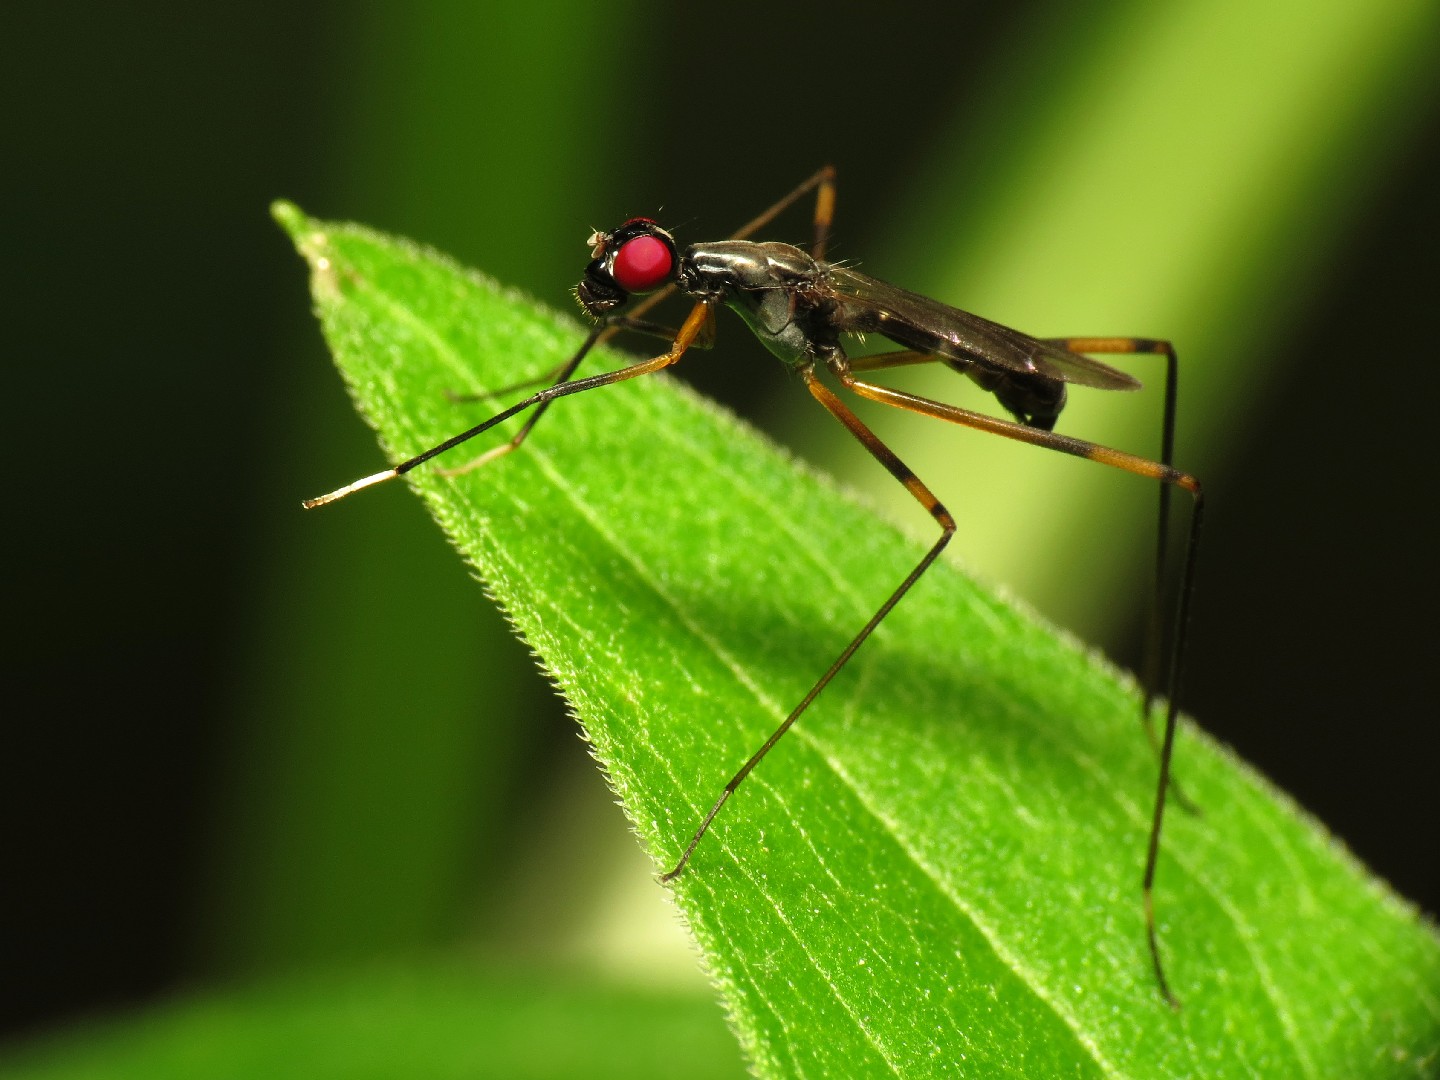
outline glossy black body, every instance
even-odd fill
[[[626,242],[640,235],[655,236],[676,253],[673,285],[688,298],[723,303],[739,315],[772,353],[790,365],[849,363],[841,339],[844,334],[881,336],[911,352],[942,361],[990,392],[1019,423],[1051,431],[1066,403],[1068,383],[1108,390],[1137,390],[1140,384],[1130,376],[1093,359],[833,263],[819,260],[800,248],[785,243],[736,240],[697,244],[678,250],[671,234],[648,219],[633,219],[611,233],[592,236],[595,254],[576,293],[591,316],[603,318],[629,299],[612,274],[613,261]]]

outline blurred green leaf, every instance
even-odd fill
[[[0,1058],[0,1070],[11,1080],[227,1080],[504,1077],[510,1080],[671,1077],[739,1078],[746,1072],[712,1000],[609,987],[520,971],[483,973],[452,965],[430,965],[262,983],[238,992],[179,1002],[129,1019],[83,1027],[42,1040]]]
[[[1212,484],[1245,444],[1248,429],[1286,409],[1286,391],[1313,374],[1285,366],[1286,344],[1373,194],[1426,129],[1440,99],[1440,6],[1428,0],[1384,0],[1369,5],[1323,0],[1182,0],[1165,4],[1054,5],[1045,17],[1020,22],[1008,45],[983,58],[985,93],[924,145],[928,164],[896,192],[895,207],[846,208],[843,172],[839,229],[872,225],[875,243],[854,251],[869,272],[1037,335],[1132,334],[1173,339],[1181,360],[1177,453],[1182,466]],[[1051,618],[1092,638],[1115,631],[1142,605],[1153,501],[1124,478],[905,416],[881,414],[877,426],[963,515],[966,564],[1035,603]],[[1119,363],[1147,384],[1147,395],[1074,393],[1061,424],[1066,433],[1141,452],[1158,451],[1160,368],[1137,356]],[[845,436],[809,441],[816,455],[833,452],[842,476],[887,508],[904,500],[857,459],[841,457]],[[968,391],[941,369],[910,374],[917,391],[952,400]],[[1046,557],[1051,536],[1066,533],[1072,559]]]
[[[420,506],[390,507],[383,498],[341,524],[302,515],[290,497],[298,480],[357,457],[362,433],[319,365],[302,362],[314,339],[291,343],[265,419],[267,460],[249,478],[262,511],[250,516],[253,584],[247,589],[226,745],[216,756],[223,775],[208,851],[209,894],[194,938],[200,968],[212,976],[354,962],[453,941],[480,915],[474,897],[514,865],[518,829],[504,811],[512,793],[530,784],[560,709],[495,611],[465,595],[462,567],[448,557]],[[315,77],[327,87],[309,153],[324,163],[329,199],[399,224],[412,235],[442,234],[458,250],[481,250],[514,281],[557,284],[589,211],[581,195],[604,201],[621,174],[602,165],[626,141],[613,131],[601,148],[588,136],[594,119],[573,105],[595,86],[589,58],[618,49],[630,17],[629,4],[478,5],[461,0],[420,4],[381,2],[331,11]],[[614,108],[623,110],[630,79],[618,70],[605,83]],[[382,572],[396,559],[406,564],[403,577]]]
[[[1196,732],[1181,733],[1177,767],[1205,816],[1171,815],[1156,898],[1179,1014],[1159,1002],[1144,947],[1138,887],[1155,765],[1138,729],[1135,691],[1101,662],[942,565],[935,568],[733,799],[674,890],[729,1005],[743,1046],[763,1076],[973,1073],[979,1075],[1423,1076],[1440,1054],[1440,944],[1432,930],[1274,790]],[[420,468],[409,478],[568,697],[640,836],[660,867],[672,863],[729,774],[766,736],[919,556],[924,541],[902,534],[696,396],[657,376],[560,401],[522,451],[453,480]],[[550,369],[577,347],[580,329],[432,253],[356,226],[317,223],[284,203],[275,210],[311,266],[316,309],[354,397],[396,461],[464,429],[477,413],[447,403],[445,390],[486,391]],[[602,352],[589,371],[625,362]]]

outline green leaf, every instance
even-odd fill
[[[1170,978],[1185,1007],[1173,1013],[1158,998],[1145,947],[1138,889],[1156,764],[1139,730],[1135,688],[1100,660],[943,564],[935,567],[730,801],[674,890],[760,1075],[1424,1076],[1435,1069],[1440,1045],[1440,942],[1431,928],[1260,778],[1189,727],[1180,733],[1176,769],[1204,815],[1170,814],[1155,896]],[[925,515],[905,534],[705,401],[660,375],[559,400],[521,451],[451,480],[423,466],[408,477],[565,693],[657,869],[672,864],[727,778],[770,732],[925,550]],[[578,347],[581,329],[435,254],[356,226],[314,222],[286,203],[275,210],[311,266],[316,307],[344,377],[394,462],[442,441],[492,410],[448,403],[446,391],[488,391],[550,370]],[[720,362],[739,321],[722,326],[721,349],[684,362]],[[444,461],[453,466],[506,436],[495,433]],[[627,362],[603,351],[584,370],[595,373]],[[310,496],[353,477],[318,477]]]
[[[673,1077],[682,1061],[684,1076],[719,1080],[744,1076],[739,1057],[711,1003],[701,998],[578,983],[570,978],[526,972],[482,972],[455,964],[429,964],[296,978],[176,1002],[121,1021],[84,1025],[7,1052],[0,1060],[0,1071],[11,1080],[285,1080],[502,1077],[513,1080]]]

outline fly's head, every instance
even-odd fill
[[[625,304],[632,293],[648,293],[662,287],[674,278],[677,261],[676,247],[672,236],[649,218],[633,218],[609,233],[594,232],[590,238],[593,258],[575,292],[580,303],[593,318],[600,318]]]

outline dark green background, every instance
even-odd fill
[[[236,975],[363,961],[479,937],[517,870],[556,766],[582,755],[568,720],[415,501],[397,488],[323,515],[301,515],[297,501],[373,468],[379,458],[325,362],[294,253],[265,210],[280,195],[325,218],[353,218],[432,243],[559,307],[579,274],[587,228],[662,207],[693,236],[718,235],[827,159],[841,168],[840,253],[853,259],[918,234],[911,193],[948,166],[936,144],[974,126],[977,145],[1004,145],[985,120],[1024,124],[1027,101],[1065,90],[1046,64],[1086,45],[1090,20],[1032,2],[852,16],[817,7],[586,5],[564,13],[455,4],[50,5],[0,14],[5,102],[3,270],[10,487],[5,812],[4,1029],[14,1032]],[[1399,890],[1434,911],[1440,904],[1436,814],[1426,787],[1435,770],[1432,485],[1439,143],[1435,110],[1377,118],[1402,130],[1297,298],[1272,360],[1283,372],[1245,426],[1212,425],[1180,458],[1206,461],[1213,509],[1205,540],[1186,707],[1316,813]],[[705,390],[778,426],[766,402],[795,390],[735,325],[724,325],[721,359],[686,371]],[[1116,597],[1112,653],[1132,659],[1142,600]],[[1008,84],[985,59],[1033,37],[1037,69]],[[1077,327],[1073,331],[1166,333],[1166,327]],[[911,250],[918,281],[937,253]],[[583,827],[620,830],[619,814]]]

